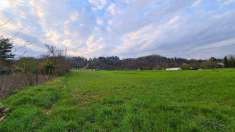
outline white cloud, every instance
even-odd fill
[[[104,23],[102,19],[98,18],[97,17],[96,22],[98,25],[103,25]]]
[[[121,45],[114,50],[114,52],[121,54],[129,55],[130,50],[132,51],[134,56],[138,56],[145,52],[154,51],[154,49],[158,48],[158,46],[161,46],[168,37],[170,34],[169,32],[175,32],[178,30],[180,21],[180,17],[178,16],[176,16],[163,23],[152,23],[141,28],[133,32],[128,33],[122,37]]]
[[[7,1],[0,1],[0,9],[10,8],[8,7],[10,7],[10,3]]]
[[[225,5],[229,5],[235,3],[235,0],[217,0],[220,2],[224,4]]]
[[[70,16],[70,21],[72,21],[73,22],[78,20],[80,15],[79,16],[79,12],[76,11],[76,12],[71,13]]]
[[[92,57],[98,56],[105,52],[105,49],[106,43],[105,43],[103,38],[100,38],[93,35],[91,35],[87,40],[85,43],[86,44],[85,47],[80,48],[76,50],[71,49],[70,51],[69,49],[69,55],[81,56]],[[103,55],[105,55],[104,53]]]
[[[197,48],[191,50],[191,51],[195,51],[200,52],[201,50],[205,50],[210,49],[219,48],[232,45],[235,45],[235,38],[231,38],[233,39],[223,40],[218,42],[212,43],[210,43],[206,45],[197,47]]]
[[[204,0],[195,0],[193,4],[192,5],[193,7],[196,6],[200,5],[203,1]]]
[[[107,9],[107,11],[108,11],[110,15],[114,16],[120,13],[118,7],[117,8],[116,4],[113,3],[109,5]]]
[[[49,31],[45,34],[47,35],[45,36],[48,41],[52,44],[59,44],[60,42],[60,38],[61,38],[58,32],[57,34],[55,31]]]
[[[94,7],[92,8],[96,10],[101,10],[107,5],[107,1],[105,0],[89,0],[90,4]]]

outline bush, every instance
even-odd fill
[[[53,61],[49,59],[47,59],[43,60],[40,64],[40,70],[39,68],[40,72],[40,73],[44,74],[51,75],[54,73],[55,65]]]
[[[189,70],[192,69],[192,66],[188,64],[184,64],[186,63],[182,64],[181,69],[185,70]]]
[[[15,66],[18,71],[25,73],[36,73],[38,70],[38,62],[35,58],[27,57],[29,58],[25,57],[17,61],[16,66]]]
[[[72,67],[72,65],[69,60],[68,61],[65,57],[59,56],[55,57],[50,57],[42,59],[40,63],[40,68],[39,68],[41,72],[41,73],[49,75],[61,75],[67,72],[69,72],[69,71]]]

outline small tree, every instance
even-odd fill
[[[66,55],[65,50],[63,50],[57,49],[57,47],[49,45],[45,45],[45,46],[47,50],[48,54],[45,56],[44,61],[41,67],[44,67],[42,68],[44,73],[46,73],[46,74],[51,76],[52,75],[61,75],[67,72],[71,69],[71,64],[69,60],[67,59],[65,55]]]
[[[227,56],[225,56],[224,59],[224,65],[225,67],[229,67],[229,64]]]
[[[43,73],[49,75],[50,76],[54,74],[55,70],[55,62],[52,60],[48,58],[42,61],[44,62],[41,62],[41,66],[43,68],[41,68]]]
[[[208,61],[210,61],[208,62],[212,64],[216,63],[217,59],[215,57],[211,57]]]
[[[235,67],[235,57],[233,56],[231,56],[229,60],[229,67]]]
[[[9,64],[11,63],[9,63],[14,57],[14,55],[12,53],[13,44],[11,43],[9,39],[5,38],[0,38],[0,75],[3,74],[9,74],[12,70]]]
[[[13,45],[10,41],[10,39],[6,38],[1,38],[0,41],[0,61],[7,62],[8,62],[14,58],[14,56],[12,52]]]

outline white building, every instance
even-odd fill
[[[179,67],[176,67],[172,68],[166,68],[166,71],[176,71],[183,70]]]

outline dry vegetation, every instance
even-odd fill
[[[52,78],[46,75],[35,75],[31,74],[17,73],[12,73],[14,74],[4,75],[0,76],[0,98],[6,97],[6,96],[11,94],[18,90],[23,88],[23,87],[31,85],[35,85],[40,84]]]

